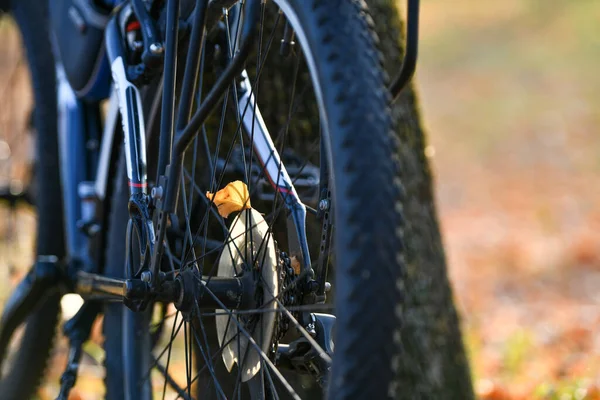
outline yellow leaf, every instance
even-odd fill
[[[206,195],[209,200],[213,200],[214,204],[217,206],[219,214],[226,219],[232,212],[240,211],[243,209],[250,209],[251,207],[249,196],[249,192],[246,184],[241,181],[235,181],[230,183],[224,188],[214,194],[207,191]]]

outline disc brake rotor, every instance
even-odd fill
[[[279,291],[277,266],[278,262],[273,237],[268,232],[268,225],[259,212],[253,209],[245,209],[240,212],[233,222],[230,229],[230,240],[223,250],[219,262],[217,275],[223,277],[232,277],[244,273],[253,273],[257,287],[257,308],[261,308],[260,313],[235,315],[231,316],[217,310],[216,326],[220,348],[226,344],[222,352],[222,359],[227,369],[230,373],[235,363],[241,369],[241,380],[246,383],[260,371],[261,363],[261,356],[245,334],[232,319],[235,318],[238,322],[250,335],[263,352],[267,353],[271,344],[274,329],[277,304],[273,299]]]

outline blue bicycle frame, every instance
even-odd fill
[[[68,260],[57,260],[55,256],[40,256],[29,275],[22,281],[6,304],[0,329],[0,345],[5,347],[17,326],[23,322],[31,309],[47,291],[63,285],[70,291],[89,297],[100,296],[103,301],[114,300],[121,301],[134,311],[142,310],[152,301],[176,303],[179,309],[185,309],[186,277],[191,273],[192,299],[199,308],[235,308],[254,295],[254,282],[243,283],[251,274],[212,280],[186,269],[178,275],[179,282],[161,278],[161,266],[168,218],[177,211],[184,153],[210,114],[228,90],[234,90],[241,125],[251,140],[255,155],[267,180],[283,200],[289,216],[290,251],[300,256],[302,271],[300,275],[311,292],[316,292],[315,301],[323,301],[326,272],[320,258],[315,281],[307,241],[305,224],[307,207],[303,204],[274,144],[254,97],[253,86],[243,67],[254,42],[261,0],[247,0],[243,15],[234,8],[229,18],[243,21],[240,31],[227,32],[239,43],[210,90],[192,111],[206,26],[216,22],[223,12],[236,4],[239,0],[197,0],[191,19],[192,28],[180,93],[176,96],[176,65],[179,29],[179,0],[167,0],[165,37],[163,43],[143,0],[106,1],[116,6],[105,29],[106,60],[99,65],[96,76],[100,80],[89,86],[100,90],[86,98],[79,98],[68,82],[62,67],[58,64],[59,134],[62,185]],[[138,266],[129,257],[122,263],[128,279],[109,278],[103,275],[102,257],[93,256],[95,248],[103,252],[103,242],[96,240],[104,222],[103,211],[109,198],[109,178],[117,172],[113,162],[122,147],[125,153],[129,193],[129,222],[126,235],[136,234],[139,242],[140,257]],[[145,121],[139,87],[158,75],[162,76],[162,105],[156,180],[150,193],[147,172]],[[62,380],[61,394],[64,399],[74,383],[83,342],[88,336],[95,317],[101,310],[101,302],[89,301],[64,327],[71,344],[68,365]],[[406,55],[400,73],[389,90],[396,98],[415,71],[419,0],[409,0]],[[133,14],[142,27],[143,49],[139,65],[128,65],[128,50],[125,46],[126,23]],[[327,160],[322,157],[319,176],[320,194],[327,192]],[[102,116],[99,100],[107,88],[111,88],[107,112]],[[214,296],[197,296],[204,288]],[[123,147],[116,140],[122,134]],[[122,132],[117,128],[120,116]],[[176,97],[179,107],[175,116]]]
[[[131,199],[130,207],[144,214],[143,200],[148,193],[146,149],[146,136],[141,98],[135,80],[146,72],[145,67],[158,64],[163,74],[163,85],[160,139],[156,185],[157,193],[164,194],[164,198],[158,198],[158,226],[165,226],[168,214],[176,211],[183,153],[198,132],[202,124],[237,75],[242,77],[236,89],[241,119],[244,129],[253,141],[253,148],[267,179],[284,200],[295,228],[297,241],[304,268],[307,273],[311,265],[305,230],[306,207],[300,200],[288,173],[280,158],[254,99],[251,83],[243,70],[243,64],[249,52],[255,26],[259,1],[250,0],[240,35],[240,45],[216,83],[192,116],[191,105],[207,16],[216,9],[227,9],[238,1],[197,0],[193,17],[192,45],[187,56],[176,126],[174,125],[175,71],[179,23],[179,0],[167,1],[166,40],[163,44],[145,8],[139,0],[124,3],[120,0],[108,0],[109,4],[116,7],[106,29],[107,62],[102,65],[99,77],[108,75],[102,72],[109,64],[113,81],[113,90],[109,102],[109,110],[101,135],[99,103],[77,98],[59,70],[60,141],[62,160],[62,178],[68,254],[89,266],[85,270],[98,271],[90,263],[88,238],[98,227],[94,220],[93,202],[106,201],[108,178],[111,172],[110,161],[115,159],[112,154],[118,147],[114,142],[118,109],[121,119]],[[406,55],[400,71],[389,88],[395,99],[413,75],[417,56],[419,0],[408,0]],[[143,25],[144,44],[143,63],[136,66],[127,66],[123,44],[124,22],[133,12]],[[154,226],[145,214],[144,222],[135,227],[145,239],[148,253],[142,255],[144,268],[151,268],[155,286],[163,250],[164,229],[154,232]],[[104,86],[97,83],[93,86],[103,88],[111,82],[104,82]],[[238,32],[231,32],[232,36],[238,37]],[[92,92],[91,98],[98,97]]]
[[[108,177],[114,169],[109,162],[116,159],[113,152],[120,148],[115,143],[117,124],[120,115],[131,199],[148,195],[148,187],[144,115],[139,89],[129,78],[130,74],[126,65],[122,37],[123,27],[118,24],[134,10],[130,4],[125,4],[113,15],[106,29],[106,45],[112,77],[113,88],[102,131],[99,103],[78,99],[58,65],[59,93],[59,135],[61,154],[62,183],[65,212],[65,226],[69,258],[80,260],[87,272],[100,272],[89,255],[90,233],[99,228],[93,205],[106,201]],[[175,210],[182,154],[198,131],[199,127],[226,88],[222,82],[231,82],[234,74],[242,77],[237,89],[240,117],[245,131],[252,140],[256,156],[264,170],[265,177],[282,197],[291,214],[305,267],[310,268],[311,263],[306,238],[305,224],[306,210],[276,149],[252,94],[252,85],[246,73],[241,69],[254,27],[247,22],[238,54],[232,59],[220,79],[187,124],[183,123],[175,133],[173,127],[173,112],[163,112],[161,128],[167,125],[166,131],[161,129],[161,142],[173,143],[173,153],[170,157],[159,156],[159,175],[157,185],[166,195],[163,203],[166,212],[159,211],[159,221]],[[153,276],[158,276],[158,266],[161,255],[164,232],[159,231],[156,239],[151,219],[146,219],[138,234],[147,235],[148,263],[151,256]],[[176,50],[175,35],[167,35],[164,74],[164,84],[172,80],[172,69],[168,64],[170,56],[169,49]],[[163,104],[173,104],[174,84],[163,92]],[[177,13],[168,14],[168,23],[176,24]],[[161,158],[168,160],[168,172],[165,164],[161,175]],[[185,76],[183,88],[193,87],[184,83],[196,78]],[[199,51],[192,62],[198,62]],[[257,16],[246,15],[248,21]],[[161,179],[168,184],[161,187]],[[191,18],[200,18],[196,12]],[[183,92],[182,97],[192,94]]]

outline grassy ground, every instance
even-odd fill
[[[423,1],[421,56],[416,80],[421,96],[424,121],[428,129],[430,144],[426,151],[434,167],[439,208],[451,277],[460,311],[478,393],[482,399],[600,399],[600,295],[600,131],[600,81],[597,77],[600,53],[597,17],[600,13],[600,3],[590,0],[504,0],[500,1],[446,0],[427,0]],[[86,348],[93,357],[87,357],[74,398],[102,399],[101,335]],[[9,39],[7,27],[1,27],[0,88],[5,86],[19,47]],[[18,109],[8,110],[3,105],[0,115],[0,139],[24,126],[27,98]],[[66,353],[64,341],[55,351],[54,366],[39,397],[53,398]],[[14,258],[27,265],[22,249],[4,240],[0,245],[1,270]],[[22,231],[31,225],[30,215],[25,210],[18,225]],[[0,179],[11,171],[0,158]],[[0,227],[0,234],[7,234],[7,223]]]

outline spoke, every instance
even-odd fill
[[[283,205],[278,208],[278,209],[269,228],[269,229],[272,228],[272,224],[275,222],[276,218],[284,207],[284,205]],[[213,264],[211,271],[211,272],[215,269],[217,265],[219,260],[217,259]],[[208,278],[206,284],[208,284],[213,275],[211,273]],[[224,245],[228,243],[235,243],[231,241],[234,239],[230,239],[224,243]],[[238,238],[245,234],[247,232],[244,232],[237,236]],[[239,250],[236,246],[236,249],[240,255]],[[256,224],[252,226],[257,226],[260,224],[256,223],[258,224]],[[205,256],[209,254],[207,253],[206,252]],[[203,259],[203,256],[199,257]],[[229,237],[231,236],[229,232]]]
[[[279,395],[278,397],[277,391],[274,384],[270,373],[268,369],[263,367],[265,369],[265,373],[269,383],[271,390],[270,394],[271,393],[275,399],[275,400],[279,400]]]
[[[181,267],[181,262],[172,252],[170,248],[170,244],[169,244],[168,240],[165,240],[165,251],[167,255],[171,269],[171,271],[176,271],[175,264],[177,264]]]
[[[230,310],[230,312],[222,311],[224,312],[203,312],[202,316],[206,316],[229,315],[231,314],[236,315],[251,315],[258,314],[279,313],[282,311],[278,309],[272,309],[256,308],[258,309],[246,310]],[[313,305],[307,305],[287,307],[285,308],[289,311],[326,311],[334,309],[334,306],[330,304],[315,304]],[[275,300],[271,301],[275,303]]]
[[[238,365],[238,371],[236,379],[236,383],[234,389],[233,396],[234,398],[237,393],[238,400],[241,399],[241,392],[240,388],[241,384],[241,379],[242,367]],[[239,330],[238,333],[234,336],[238,338],[237,343],[236,341],[238,355],[241,354],[241,344],[239,338]],[[228,320],[227,329],[229,329],[231,322],[234,317],[231,314],[228,316]],[[244,359],[246,355],[246,354],[244,354]],[[247,349],[246,348],[246,352],[247,354]]]
[[[284,138],[288,137],[289,131],[290,122],[294,113],[294,99],[296,92],[296,86],[298,78],[298,75],[302,58],[298,55],[296,64],[294,70],[294,75],[293,82],[291,90],[291,96],[290,103],[288,111],[288,116],[285,126],[284,124],[285,130]],[[309,86],[310,85],[306,85],[302,93],[302,97]],[[280,145],[283,147],[283,144]]]
[[[323,359],[330,364],[332,362],[331,358],[305,329],[287,309],[279,299],[274,300],[279,304],[283,311],[288,317],[295,325],[296,327],[312,346],[319,351],[319,356]]]
[[[262,286],[263,290],[267,289],[275,302],[276,301],[279,306],[288,317],[292,321],[296,327],[312,346],[319,351],[319,356],[323,358],[326,362],[331,363],[331,359],[330,357],[306,330],[286,308],[284,304],[277,297],[263,279],[262,274],[258,274],[259,278],[262,282]],[[263,255],[263,263],[260,265],[264,265],[265,260]],[[272,233],[272,231],[268,231],[267,236]],[[262,241],[264,243],[268,238]],[[264,253],[266,254],[266,250]]]
[[[202,314],[200,308],[198,304],[197,299],[194,299],[195,312],[197,312],[199,324],[201,329],[203,338],[206,345],[207,355],[202,354],[207,368],[208,368],[215,383],[215,387],[219,386],[218,387],[225,398],[226,397],[221,387],[218,383],[216,377],[214,365],[210,356],[211,353],[208,339],[202,318]],[[198,339],[197,338],[198,346],[201,346]],[[196,338],[197,336],[196,331],[194,331]],[[224,338],[220,341],[224,343]],[[229,324],[227,325],[226,332],[229,326]]]
[[[184,321],[184,345],[185,367],[186,375],[187,389],[187,393],[190,397],[191,385],[191,375],[190,368],[191,360],[189,360],[189,356],[191,356],[191,346],[188,351],[188,323]]]
[[[291,119],[291,111],[288,111],[288,119],[284,125],[285,129],[283,132],[283,136],[281,140],[279,151],[280,157],[283,153],[283,148],[285,144],[286,138],[289,132],[289,127]],[[290,102],[290,109],[293,103],[293,98],[295,94],[297,77],[298,67],[294,72],[294,82],[292,86],[292,98]],[[282,158],[279,164],[278,170],[276,186],[278,186],[281,178],[281,170],[283,167],[283,161]],[[276,204],[280,196],[275,196],[273,203],[273,207],[272,212],[275,210]],[[298,63],[297,67],[300,65]],[[256,107],[256,100],[255,105]],[[297,59],[300,60],[300,58]]]
[[[214,382],[218,397],[226,398],[215,372],[215,366],[213,362],[234,339],[237,343],[239,356],[237,377],[232,398],[241,398],[241,375],[244,358],[241,353],[239,335],[244,335],[248,340],[247,352],[251,348],[260,355],[260,373],[256,377],[270,394],[269,398],[279,398],[274,383],[273,375],[279,380],[293,398],[300,398],[291,386],[248,331],[256,333],[239,321],[237,315],[258,315],[276,312],[285,314],[327,362],[331,362],[330,358],[291,313],[294,312],[324,310],[331,310],[334,306],[325,304],[296,306],[286,308],[282,301],[283,295],[306,279],[308,271],[303,270],[284,291],[279,288],[277,295],[262,281],[262,286],[273,297],[254,310],[228,310],[210,289],[208,285],[219,263],[219,258],[204,260],[211,255],[217,255],[225,248],[247,260],[254,257],[244,257],[249,249],[247,233],[260,224],[253,225],[250,219],[237,218],[235,223],[244,223],[245,232],[232,238],[233,226],[227,228],[227,221],[219,215],[213,199],[208,199],[203,188],[207,185],[210,192],[214,193],[221,187],[226,174],[226,170],[234,154],[238,154],[236,145],[240,144],[244,178],[252,198],[261,187],[260,179],[266,179],[266,167],[258,168],[257,178],[253,178],[255,120],[249,133],[250,155],[245,147],[242,121],[247,112],[253,112],[253,119],[257,118],[260,80],[269,51],[274,41],[276,28],[281,14],[277,14],[275,26],[264,45],[264,28],[260,30],[256,69],[256,81],[250,84],[250,98],[254,99],[251,105],[249,100],[245,105],[239,102],[235,78],[224,96],[216,134],[216,143],[212,152],[205,125],[201,126],[202,140],[196,135],[194,142],[191,169],[184,167],[181,178],[182,202],[185,225],[179,270],[175,261],[176,257],[167,249],[171,270],[168,274],[175,274],[196,264],[202,273],[210,267],[207,280],[201,282],[208,293],[223,309],[201,314],[196,298],[194,313],[200,322],[186,322],[184,326],[187,388],[175,388],[181,398],[191,397],[191,385],[207,370]],[[281,156],[286,145],[292,144],[290,134],[293,130],[292,119],[301,108],[305,95],[312,85],[299,85],[299,73],[303,59],[301,53],[293,62],[293,76],[289,96],[289,103],[282,113],[287,119],[281,124],[273,141]],[[276,191],[270,213],[264,218],[267,222],[267,233],[258,247],[257,256],[263,251],[262,260],[251,260],[253,264],[259,261],[264,265],[267,253],[265,249],[274,234],[273,226],[286,206],[284,197]],[[212,355],[203,318],[218,316],[229,316],[225,335],[220,341],[223,345]],[[237,127],[230,141],[225,132],[230,95],[233,102]],[[211,176],[207,181],[197,177],[197,166],[199,145],[200,151],[206,153],[206,167]],[[194,340],[204,361],[204,366],[192,377],[192,344]],[[229,55],[235,54],[237,36],[230,35],[233,19],[225,17],[226,35]],[[217,228],[218,223],[226,239],[212,247],[207,248],[209,229]],[[302,150],[311,150],[292,181],[296,182],[314,154],[304,139]],[[238,327],[236,335],[225,343],[225,337],[232,321]],[[197,217],[192,228],[191,217],[197,208],[204,214],[198,224]],[[163,397],[165,393],[171,347],[169,346]],[[238,248],[236,241],[243,234],[245,241],[243,249]],[[202,83],[201,79],[197,104],[201,104]],[[262,3],[261,28],[264,26],[264,3]],[[159,370],[163,367],[157,359],[155,364]],[[277,174],[276,184],[280,184],[281,174]],[[271,154],[264,165],[273,162]],[[278,166],[280,172],[283,167],[283,158]],[[315,149],[319,149],[320,143],[317,137]],[[204,54],[201,59],[202,71],[205,59]],[[262,345],[262,324],[259,331]],[[225,155],[224,159],[219,158],[219,154]],[[275,304],[274,310],[267,307]],[[240,17],[237,21],[239,31]]]
[[[222,217],[218,213],[214,207],[210,207],[211,203],[209,199],[205,195],[200,188],[192,178],[187,170],[184,169],[183,174],[190,182],[193,187],[194,191],[196,191],[199,196],[209,209],[210,211],[217,220],[221,226],[224,230],[225,233],[228,229]]]
[[[170,387],[174,389],[178,394],[178,396],[186,400],[193,400],[193,398],[188,396],[185,392],[185,390],[180,387],[171,376],[168,372],[168,364],[166,369],[156,360],[154,359],[155,367],[165,378],[165,387],[163,391],[163,399],[165,398],[166,388],[166,384],[168,383]]]
[[[215,174],[212,175],[210,186],[210,191],[214,193],[217,188],[221,186],[225,171],[226,166],[227,166],[232,155],[237,136],[241,129],[241,120],[236,129],[234,137],[231,144],[221,173],[218,180],[218,184],[215,185]],[[224,105],[223,105],[219,130],[217,138],[216,151],[213,163],[213,171],[215,171],[223,131],[224,121],[229,92],[228,90],[224,96]],[[206,239],[207,233],[207,228],[209,216],[207,211],[195,235],[195,236],[199,234],[200,230],[204,227],[204,234]],[[269,43],[267,47],[267,55],[274,38],[275,30],[274,28],[269,39]],[[263,64],[261,63],[257,73],[257,83],[263,68]],[[243,117],[247,111],[248,105],[246,106],[241,117]],[[255,89],[255,84],[251,89],[251,94],[253,94]],[[275,23],[277,25],[280,17],[279,13]],[[189,254],[186,254],[183,258],[184,262],[186,260]],[[209,207],[213,204],[214,200],[211,200]],[[266,59],[266,53],[262,60]]]
[[[234,39],[234,43],[232,45],[230,30],[229,19],[226,14],[225,20],[226,26],[226,36],[228,44],[228,54],[230,58],[233,58],[234,53],[234,49],[237,49],[237,34]],[[235,113],[238,126],[241,122],[241,117],[239,111],[239,105],[237,89],[237,82],[235,77],[232,84],[232,91],[234,99]],[[241,156],[242,162],[244,166],[244,173],[245,183],[248,185],[250,181],[248,177],[248,170],[246,167],[246,160],[244,148],[243,143],[243,133],[239,129],[239,138],[241,146]],[[241,20],[242,20],[241,15],[242,10],[241,9],[237,16],[237,22],[236,33],[239,32]]]
[[[170,354],[172,344],[174,340],[182,326],[184,321],[182,320],[180,323],[177,327],[177,329],[175,329],[176,321],[175,321],[173,326],[174,332],[172,331],[171,337],[169,341],[165,347],[162,350],[157,357],[154,358],[157,363],[168,350]],[[146,381],[144,380],[149,379],[151,373],[152,367],[153,369],[156,365],[157,364],[153,363],[152,364],[146,372],[141,380],[141,382]]]
[[[186,376],[188,384],[187,389],[188,387],[188,395],[192,396],[191,395],[191,383],[193,364],[193,345],[192,338],[193,324],[190,319],[190,321],[188,324],[188,328],[187,347],[189,350],[189,355],[188,359],[189,363],[189,368],[187,372],[187,376]]]
[[[200,57],[199,83],[198,94],[198,104],[201,100],[201,95],[203,86],[205,53],[205,48],[204,42],[201,46],[202,50]],[[192,172],[191,182],[195,182],[196,166],[197,160],[197,156],[199,141],[198,135],[196,135],[194,139],[193,149]],[[191,215],[193,200],[193,192],[191,189],[190,191],[188,203],[189,205],[189,209],[187,209],[187,214]],[[202,124],[202,129],[205,133],[205,126],[206,125]],[[195,246],[192,240],[191,247]],[[203,35],[203,42],[205,41],[205,35]],[[185,246],[182,248],[185,249]]]
[[[175,317],[179,314],[179,310],[175,312],[170,314],[164,315],[161,321],[150,325],[148,329],[152,330],[159,327],[161,325],[167,320],[171,318]],[[176,324],[176,320],[175,319],[174,324]]]
[[[199,88],[197,94],[197,104],[201,104],[202,100],[202,93],[204,82],[204,78],[205,56],[206,46],[203,46],[203,53],[201,58],[200,71],[200,77]],[[208,137],[205,124],[202,124],[201,131],[202,129],[202,135],[203,149],[205,153],[205,160],[210,160],[210,147],[208,143]],[[212,165],[210,162],[206,162],[211,176],[215,173]],[[195,163],[193,166],[194,170],[196,168]]]
[[[257,102],[259,91],[259,83],[260,81],[258,74],[254,87],[253,92],[249,98],[245,108],[247,109],[250,99],[254,96],[255,100],[253,103],[251,132],[250,131],[251,154],[254,154],[256,116]],[[264,33],[263,29],[260,29],[257,56],[257,70],[259,75],[262,69],[264,64],[261,62],[262,48]],[[268,54],[279,20],[279,13],[275,25],[275,26],[272,30],[266,52]],[[261,3],[261,9],[260,26],[264,28],[265,3]],[[245,249],[248,249],[247,234],[245,237]],[[246,224],[246,231],[248,231],[248,225],[249,221],[247,217]],[[265,168],[269,164],[265,163]],[[254,260],[252,260],[252,265],[254,265]],[[266,59],[266,53],[264,58]],[[253,188],[249,188],[250,191]],[[240,133],[241,135],[241,128]]]
[[[212,166],[212,170],[215,171],[217,164],[220,145],[222,139],[225,117],[227,109],[227,106],[229,95],[227,91],[224,96],[223,104],[221,112],[221,117],[219,125],[219,129],[217,137],[216,149]],[[206,240],[207,236],[208,223],[210,214],[207,210],[201,223],[194,237],[195,238],[198,234],[200,230],[204,227],[204,237]],[[211,181],[209,187],[210,192],[215,192],[214,185],[214,173],[211,177]],[[182,261],[185,262],[189,256],[190,250],[189,250],[183,255]],[[204,255],[205,249],[204,247],[202,252]],[[189,219],[186,220],[189,226]],[[212,206],[213,201],[212,199],[211,204]],[[192,244],[194,241],[192,239]]]
[[[205,353],[201,342],[198,336],[195,328],[190,324],[191,329],[194,338],[204,360],[206,365],[208,366],[208,370],[211,375],[213,379],[216,389],[223,399],[227,398],[222,388],[217,379],[213,366],[212,361]],[[191,376],[188,380],[188,392],[191,385]]]
[[[272,230],[272,226],[280,212],[286,204],[284,203],[276,209],[277,210],[268,215],[274,215],[271,225],[269,226],[269,230]],[[227,238],[224,245],[233,242],[230,238],[230,232],[228,232]],[[312,146],[313,150],[320,144],[318,138]],[[308,160],[304,162],[304,163],[300,171],[302,171],[304,167],[308,164]],[[263,168],[259,177],[264,176],[265,169]],[[215,268],[216,264],[213,266],[209,275],[212,276],[212,272]],[[236,249],[241,256],[241,253],[236,245]],[[209,204],[209,208],[213,203],[212,199]],[[296,177],[293,182],[294,182],[300,177]],[[278,174],[278,179],[277,183],[279,182],[279,178],[280,174]],[[198,261],[198,259],[192,260],[192,262]],[[281,168],[282,164],[280,162],[279,167]],[[239,223],[237,219],[235,223]],[[241,234],[245,234],[248,230],[245,230],[247,231]],[[266,161],[270,161],[270,157],[269,159]],[[246,201],[249,201],[249,197]],[[242,235],[238,235],[239,238]],[[251,197],[253,196],[248,196]],[[275,209],[275,204],[274,207]],[[207,255],[209,254],[204,254]],[[209,279],[210,281],[210,276]]]
[[[303,279],[308,275],[308,270],[303,270],[296,278],[292,283],[294,284],[301,281]],[[207,253],[203,256],[201,256],[197,259],[192,261],[198,262],[202,260],[204,256],[206,256],[213,252],[217,252],[221,250],[221,248],[215,248],[215,249]],[[276,298],[281,296],[289,290],[295,286],[292,285],[276,295]],[[283,208],[282,204],[278,209],[275,218]],[[272,299],[266,303],[261,307],[263,307],[270,303],[274,301],[274,299]],[[241,234],[230,240],[234,240],[239,237],[246,233],[241,233]],[[225,243],[222,245],[224,246],[227,244]],[[259,226],[257,224],[253,226]]]
[[[291,396],[295,399],[300,400],[299,396],[268,357],[248,332],[236,318],[231,318],[237,326],[239,330],[247,338],[249,342],[259,355],[270,368],[286,389]],[[206,291],[215,301],[222,309],[226,311],[231,315],[232,315],[231,311],[227,308],[209,288],[205,286]]]
[[[210,160],[210,147],[208,141],[208,136],[205,125],[203,125],[202,128],[203,145],[206,158],[204,159],[206,160]],[[207,166],[209,170],[209,175],[212,176],[214,175],[214,167],[210,162],[206,162]]]
[[[186,221],[185,225],[185,229],[184,244],[183,249],[187,248],[186,247],[187,238],[189,237],[190,243],[190,247],[189,252],[195,260],[196,257],[194,247],[194,239],[193,239],[190,227],[190,214],[186,198],[185,182],[185,178],[183,174],[181,174],[182,197],[184,213],[184,217]],[[194,191],[190,190],[190,202],[191,200],[191,196]]]
[[[320,142],[318,138],[317,139],[312,146],[311,145],[313,152],[320,144]],[[274,201],[272,214],[275,214],[275,210],[277,201],[277,197],[275,197]],[[303,164],[300,169],[301,173],[308,163],[308,158]],[[264,176],[265,170],[263,167],[259,176],[259,177]],[[273,155],[271,154],[265,165],[268,163]],[[293,181],[293,184],[299,178],[299,174]],[[280,175],[279,173],[278,175],[278,179],[276,183],[277,184],[279,183]],[[282,167],[282,162],[280,162],[279,166],[280,171]],[[272,223],[269,227],[269,230],[272,230]],[[278,209],[276,214],[278,215],[280,210],[281,209]],[[285,133],[285,130],[282,130],[281,133]],[[284,140],[280,141],[283,145],[284,141]],[[273,222],[277,219],[275,218],[274,217]],[[283,203],[282,207],[285,205]],[[246,231],[247,233],[248,229],[248,227]],[[237,220],[236,223],[238,222]]]
[[[239,336],[239,333],[238,333],[225,343],[211,356],[211,360],[214,361],[222,352],[227,346],[228,345]],[[208,369],[207,365],[205,364],[196,374],[194,378],[191,381],[192,384],[197,381],[200,376],[204,371]],[[185,387],[184,391],[188,389],[186,388]]]
[[[258,274],[259,278],[262,282],[263,290],[267,289],[273,300],[276,301],[279,306],[288,317],[292,321],[296,327],[312,346],[319,351],[319,356],[329,363],[331,363],[331,359],[329,356],[322,348],[306,330],[296,319],[292,314],[278,298],[264,281],[262,274]],[[272,231],[268,231],[267,236],[272,233]],[[264,258],[262,264],[260,265],[264,265]],[[264,243],[267,239],[263,240],[263,244]]]

